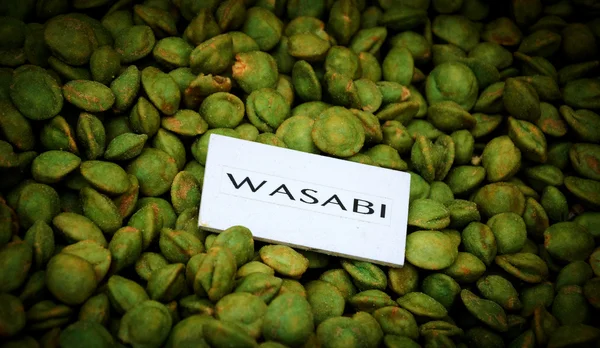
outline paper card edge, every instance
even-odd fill
[[[318,249],[300,245],[267,239],[258,237],[254,235],[251,237],[255,240],[259,241],[273,244],[289,246],[290,247],[307,251],[312,251],[335,257],[340,257],[349,259],[353,260],[369,262],[375,264],[395,268],[402,268],[404,265],[405,257],[403,257],[402,263],[398,264],[390,262],[381,261],[357,256]],[[220,233],[224,231],[224,230],[214,228],[200,225],[199,227],[204,230],[214,233]]]

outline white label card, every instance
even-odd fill
[[[400,268],[404,263],[410,184],[410,174],[403,172],[248,141],[212,134],[210,137],[199,217],[199,227],[214,232],[220,232],[234,225],[241,225],[250,229],[255,239],[323,253]]]

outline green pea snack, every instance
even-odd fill
[[[0,348],[20,347],[324,347],[362,348],[431,347],[600,347],[600,3],[580,0],[72,0],[0,0]],[[200,228],[198,218],[211,133],[407,173],[411,177],[406,242],[404,267],[397,268],[254,240],[251,229],[234,224],[217,235]]]

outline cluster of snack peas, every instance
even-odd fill
[[[482,347],[600,347],[600,1],[580,0],[0,0],[0,348],[101,347],[337,347],[343,348]],[[411,173],[405,267],[395,268],[255,241],[249,229],[236,225],[217,235],[198,228],[198,214],[210,133]]]

